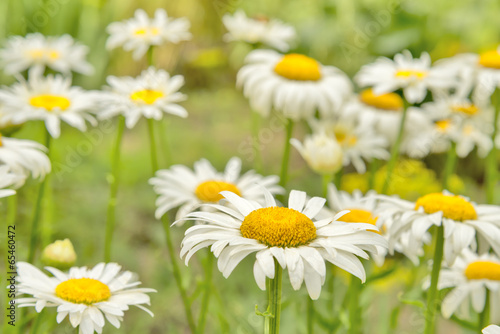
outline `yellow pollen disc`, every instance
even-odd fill
[[[36,59],[41,59],[45,55],[45,51],[41,49],[35,49],[27,51],[30,57]]]
[[[65,97],[61,96],[53,95],[40,95],[30,98],[29,102],[33,107],[42,108],[46,109],[47,111],[51,111],[55,109],[63,110],[63,111],[70,107],[71,103],[69,99]]]
[[[448,130],[451,124],[451,121],[447,119],[443,119],[445,120],[440,120],[435,122],[435,124],[437,128],[439,131],[444,132]]]
[[[496,69],[500,69],[500,55],[497,50],[491,50],[480,54],[479,57],[479,64],[484,67],[492,68]]]
[[[426,71],[421,71],[409,69],[405,70],[399,70],[395,73],[395,77],[400,78],[415,78],[419,80],[421,80],[425,78],[428,74]]]
[[[222,181],[210,180],[212,181],[207,181],[199,184],[195,190],[195,195],[201,200],[205,202],[217,202],[224,197],[219,193],[222,191],[230,191],[240,196],[242,196],[238,188],[234,184]]]
[[[60,54],[59,52],[55,50],[52,50],[48,52],[48,57],[53,60],[56,60],[60,58]]]
[[[477,214],[473,205],[465,199],[459,196],[453,195],[447,195],[440,193],[432,193],[419,198],[416,202],[415,209],[416,210],[422,207],[425,213],[430,214],[442,211],[443,213],[443,217],[457,221],[472,220],[477,219]]]
[[[268,207],[255,210],[248,214],[245,218],[240,228],[243,237],[256,240],[270,247],[296,247],[307,244],[316,238],[316,228],[312,220],[305,215],[293,209],[281,207]]]
[[[466,268],[464,273],[466,277],[470,280],[479,279],[486,279],[491,280],[500,281],[500,263],[495,262],[491,261],[477,261],[469,263]]]
[[[62,282],[56,287],[55,292],[56,296],[64,300],[77,304],[84,304],[89,305],[108,300],[111,295],[111,291],[107,285],[98,280],[89,278],[84,278],[74,279],[75,278]]]
[[[479,110],[479,109],[476,105],[472,104],[464,104],[460,105],[452,106],[451,110],[452,109],[455,112],[462,113],[471,116],[476,114]]]
[[[159,34],[159,29],[155,27],[150,28],[146,27],[147,28],[141,28],[134,31],[134,34],[138,36],[143,36],[147,34],[155,36]]]
[[[131,94],[130,97],[133,101],[142,103],[150,105],[156,102],[156,100],[165,96],[163,92],[152,90],[147,89],[143,90],[137,91]]]
[[[347,209],[351,211],[338,219],[340,221],[350,223],[366,223],[374,225],[376,225],[376,224],[378,217],[373,217],[372,213],[370,211],[359,209]],[[376,230],[367,230],[373,232],[380,234],[380,232]]]
[[[379,109],[397,111],[402,110],[403,106],[403,100],[398,94],[394,93],[387,93],[379,95],[374,95],[372,88],[365,90],[361,92],[359,97],[361,102],[365,104]]]
[[[288,54],[282,57],[280,62],[275,65],[274,72],[283,77],[291,80],[306,81],[316,81],[321,79],[321,75],[320,66],[318,62],[312,58],[299,54]]]

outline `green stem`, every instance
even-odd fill
[[[359,301],[361,289],[361,281],[356,277],[351,275],[351,282],[349,288],[348,294],[349,298],[349,319],[350,325],[348,334],[358,334],[362,333],[362,321],[361,312],[359,304]]]
[[[437,232],[435,236],[435,242],[433,263],[431,277],[431,281],[427,297],[427,307],[425,311],[425,318],[426,322],[424,334],[433,334],[435,331],[435,312],[439,303],[437,299],[437,289],[442,260],[443,260],[444,236],[444,227],[441,221],[441,225],[437,227]]]
[[[315,316],[314,303],[312,299],[311,299],[308,294],[306,297],[307,299],[307,333],[309,334],[313,334],[314,332],[314,320]]]
[[[162,122],[158,122],[159,128],[159,133],[161,144],[162,151],[164,152],[165,162],[166,160],[165,168],[167,168],[173,163],[172,159],[171,148],[169,137],[168,126],[169,120],[165,118]]]
[[[489,290],[487,288],[486,292],[486,296],[485,305],[483,310],[480,314],[479,312],[478,327],[478,333],[480,333],[484,327],[485,327],[489,324],[490,308],[490,300],[491,294]]]
[[[262,173],[262,161],[261,148],[259,138],[259,132],[260,128],[261,118],[260,114],[256,112],[252,112],[252,141],[254,152],[254,168],[258,173]]]
[[[290,119],[287,119],[286,132],[286,137],[284,145],[284,150],[282,162],[281,166],[280,179],[280,185],[285,188],[288,180],[288,169],[290,153],[290,146],[291,148],[290,140],[292,136],[294,122]]]
[[[373,159],[370,164],[369,169],[368,189],[374,189],[375,185],[375,183],[376,173],[380,166],[380,160],[376,159]]]
[[[338,321],[338,317],[335,316],[335,266],[329,263],[326,265],[330,266],[331,270],[331,275],[328,286],[328,290],[330,298],[329,297],[329,302],[327,310],[329,314],[333,316],[334,318],[332,322],[333,323],[335,323],[335,321]],[[335,332],[335,330],[333,327],[329,329],[328,333],[331,334]]]
[[[40,185],[37,197],[35,204],[33,216],[31,229],[30,242],[28,256],[28,262],[33,263],[34,258],[37,245],[40,227],[40,222],[43,200],[45,192],[49,178],[49,174],[47,174],[44,179]],[[45,145],[47,149],[47,154],[50,158],[50,151],[51,137],[47,130],[45,130]]]
[[[30,334],[36,334],[38,331],[41,321],[42,315],[39,313],[38,313],[35,318]]]
[[[340,191],[342,184],[343,171],[343,167],[341,167],[334,175],[334,183],[338,190]]]
[[[447,191],[449,184],[449,180],[451,176],[454,172],[456,165],[457,158],[456,149],[456,143],[452,141],[449,149],[447,153],[447,156],[443,172],[442,181],[442,188]]]
[[[182,277],[179,265],[177,261],[176,253],[172,238],[170,224],[168,214],[164,214],[162,218],[162,222],[164,230],[167,243],[168,252],[172,266],[174,278],[182,299],[186,316],[191,333],[197,333],[195,324],[193,316],[191,310],[189,299],[187,292],[183,285],[182,281]]]
[[[154,126],[154,119],[147,119],[148,128],[150,144],[151,161],[151,165],[153,174],[154,175],[158,169],[158,161],[157,157],[156,140]]]
[[[111,247],[116,218],[116,212],[117,196],[120,173],[120,150],[125,124],[125,118],[121,115],[118,120],[117,133],[111,157],[111,176],[110,174],[108,180],[110,187],[110,194],[108,202],[107,213],[106,229],[104,253],[104,262],[110,262],[111,258]]]
[[[154,47],[152,46],[150,46],[147,52],[147,61],[148,67],[153,66],[154,62],[153,61],[153,55]]]
[[[404,128],[408,109],[408,105],[405,105],[401,119],[397,136],[396,140],[391,150],[391,156],[389,161],[387,165],[387,171],[386,178],[382,190],[381,194],[387,194],[387,193],[392,175],[394,169],[399,155],[400,146],[404,132]]]
[[[269,301],[268,308],[272,314],[268,317],[269,321],[265,321],[268,326],[265,331],[266,333],[275,334],[279,334],[280,327],[281,307],[282,283],[282,274],[283,270],[275,258],[274,262],[275,264],[275,275],[274,279],[270,280],[270,292],[268,295]]]
[[[212,253],[207,249],[207,256],[204,265],[205,272],[204,283],[204,293],[202,298],[200,314],[198,321],[197,330],[199,334],[203,334],[204,332],[210,299],[211,295],[213,274],[213,269],[214,257]]]
[[[493,129],[492,138],[493,146],[486,159],[485,173],[486,179],[486,187],[487,203],[491,204],[495,204],[495,188],[498,181],[498,170],[497,161],[498,157],[497,153],[498,151],[495,145],[495,139],[498,132],[498,126],[500,107],[500,98],[497,96],[500,95],[500,91],[497,89],[494,94],[493,97],[495,101],[495,111],[493,125]]]
[[[328,185],[332,180],[332,175],[328,174],[324,174],[323,176],[322,174],[322,196],[326,198],[328,191]]]

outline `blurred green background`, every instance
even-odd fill
[[[0,44],[8,37],[37,31],[47,35],[69,34],[90,47],[89,61],[97,68],[93,77],[74,76],[74,83],[88,89],[101,89],[107,75],[138,75],[146,66],[145,59],[135,63],[129,54],[120,49],[107,52],[104,47],[107,36],[104,28],[111,22],[131,17],[135,9],[144,8],[151,17],[156,8],[165,8],[170,16],[188,18],[192,23],[193,41],[162,47],[155,51],[155,64],[171,73],[185,75],[186,86],[181,89],[189,98],[183,105],[190,112],[187,119],[168,117],[159,125],[172,150],[172,162],[190,165],[204,156],[220,170],[231,156],[238,155],[243,159],[245,170],[252,167],[250,136],[251,112],[246,100],[235,86],[236,73],[250,47],[242,43],[225,44],[221,39],[225,31],[221,21],[222,15],[242,7],[249,16],[261,14],[295,25],[299,37],[292,51],[307,54],[325,64],[337,66],[351,76],[363,65],[381,55],[388,56],[407,48],[417,56],[427,50],[434,60],[463,52],[478,52],[498,45],[500,30],[500,2],[493,0],[423,0],[419,1],[347,0],[185,0],[181,1],[83,0],[0,0]],[[122,178],[117,209],[117,226],[113,248],[113,260],[123,265],[125,269],[139,273],[144,286],[158,289],[158,293],[151,295],[154,319],[136,308],[128,312],[120,331],[107,324],[103,333],[188,333],[167,257],[161,224],[153,217],[155,195],[146,181],[151,177],[146,125],[141,121],[134,129],[126,131],[122,148]],[[108,189],[106,178],[110,170],[109,157],[114,135],[114,123],[108,122],[83,134],[65,125],[60,139],[55,140],[52,153],[54,173],[51,177],[52,190],[45,204],[42,241],[44,246],[57,239],[71,238],[79,257],[77,264],[92,266],[102,261]],[[219,289],[212,301],[206,333],[261,333],[263,319],[254,313],[255,304],[264,310],[266,295],[258,289],[251,275],[252,261],[247,258],[226,281],[215,269],[215,280]],[[405,307],[401,310],[399,326],[391,330],[390,314],[409,276],[422,277],[426,272],[410,273],[403,267],[382,283],[365,292],[366,325],[370,333],[417,333],[422,327],[422,314],[415,308]],[[19,191],[17,226],[17,259],[26,260],[32,207],[37,189],[37,182],[30,182]],[[305,333],[305,291],[293,292],[285,279],[284,304],[282,333]],[[278,174],[284,132],[273,119],[262,123],[269,130],[263,146],[264,174]],[[288,188],[302,189],[318,196],[320,189],[320,178],[309,171],[297,152],[292,150],[291,181]],[[480,187],[474,186],[482,177],[477,158],[473,155],[459,163],[458,172],[466,184],[467,193],[479,202],[484,198]],[[433,187],[437,173],[416,166],[410,173],[417,188],[407,196],[412,197]],[[74,331],[66,321],[56,327],[54,310],[47,309],[43,312],[47,317],[38,333],[70,333]],[[184,271],[191,293],[202,281],[199,257],[195,257]],[[24,126],[15,136],[42,141],[42,123],[31,123]],[[468,333],[443,320],[442,333]],[[174,238],[179,245],[185,227],[174,228]],[[425,162],[437,168],[444,157],[432,157]],[[9,86],[15,79],[0,73],[0,82]],[[0,201],[1,219],[6,217],[7,199]],[[298,126],[294,136],[301,139],[307,127]],[[356,179],[348,179],[344,187],[352,189]],[[339,296],[344,293],[339,281]],[[7,228],[2,227],[2,241]],[[194,304],[195,314],[199,304],[197,300]]]

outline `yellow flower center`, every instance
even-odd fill
[[[374,94],[372,89],[370,88],[361,92],[359,97],[361,102],[365,104],[379,109],[397,111],[402,110],[403,106],[403,100],[398,94],[394,93],[388,93],[377,95]]]
[[[35,49],[27,51],[30,57],[36,59],[40,59],[44,57],[45,51],[42,49]]]
[[[477,219],[477,214],[473,205],[465,199],[456,195],[446,195],[442,193],[431,193],[419,198],[416,202],[415,207],[415,211],[421,207],[423,208],[425,213],[432,214],[441,211],[443,212],[443,217],[457,221],[472,220]]]
[[[351,211],[338,219],[340,221],[350,223],[366,223],[374,225],[376,225],[376,224],[378,217],[374,217],[370,211],[359,209],[346,209]],[[376,230],[367,230],[373,232],[380,234],[380,232]]]
[[[452,111],[465,114],[469,116],[475,115],[479,110],[479,109],[476,105],[468,103],[469,104],[465,104],[457,105],[451,107]]]
[[[410,69],[402,69],[404,70],[399,70],[395,73],[395,77],[400,78],[404,78],[411,79],[409,78],[421,80],[425,78],[428,74],[427,71],[422,71]]]
[[[47,111],[51,111],[55,109],[61,110],[63,111],[70,107],[71,103],[69,99],[65,97],[56,95],[52,95],[46,94],[48,95],[40,95],[30,98],[29,102],[33,107],[46,109]]]
[[[336,125],[334,128],[334,133],[335,137],[339,143],[340,144],[346,146],[354,146],[357,142],[357,137],[353,134],[345,127],[341,125]]]
[[[249,213],[245,218],[240,228],[243,237],[247,238],[254,239],[270,247],[296,247],[307,244],[316,238],[316,228],[312,220],[302,213],[293,209],[281,207],[268,207],[255,210]]]
[[[130,97],[133,101],[150,105],[155,103],[158,99],[163,97],[165,96],[163,92],[154,90],[146,89],[138,91],[137,91],[131,94]]]
[[[491,280],[500,281],[500,263],[495,262],[491,261],[477,261],[469,263],[466,268],[464,273],[466,277],[470,280],[479,279],[486,279]]]
[[[242,196],[238,188],[234,184],[223,181],[218,181],[213,180],[200,183],[195,190],[195,195],[201,200],[205,202],[217,202],[224,197],[219,193],[222,191],[230,191],[240,196]]]
[[[108,300],[111,295],[111,291],[107,285],[98,280],[89,278],[81,278],[77,279],[73,278],[60,283],[56,288],[55,291],[56,296],[64,300],[77,304],[84,304],[89,305]]]
[[[496,69],[500,69],[500,55],[497,50],[491,50],[481,53],[479,56],[479,64],[484,67],[492,68]]]
[[[445,120],[440,120],[435,122],[435,124],[437,128],[440,132],[445,132],[450,128],[451,124],[451,120],[447,119],[443,119]]]
[[[48,50],[48,57],[53,60],[56,60],[60,58],[60,53],[58,51],[54,50],[50,50],[49,52]]]
[[[134,31],[134,34],[138,36],[150,35],[155,36],[159,34],[160,32],[160,30],[158,28],[154,27],[143,27],[145,28],[141,28]]]
[[[318,62],[312,58],[299,54],[286,54],[276,65],[274,69],[275,73],[283,77],[291,80],[306,81],[316,81],[321,79],[321,75],[320,66]]]

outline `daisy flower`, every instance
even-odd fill
[[[4,48],[0,50],[0,61],[6,74],[17,74],[29,69],[31,75],[42,75],[47,67],[55,71],[68,75],[73,71],[87,75],[93,74],[94,70],[91,64],[86,61],[86,57],[89,51],[88,47],[77,42],[69,35],[55,36],[51,36],[47,37],[39,33],[33,33],[25,36],[13,36],[8,39]]]
[[[217,203],[223,198],[219,193],[223,191],[230,191],[239,195],[246,199],[253,201],[263,202],[264,198],[261,187],[264,187],[273,194],[283,193],[283,189],[278,185],[279,177],[274,175],[264,177],[251,170],[241,175],[241,160],[234,156],[228,162],[223,173],[217,171],[208,160],[202,159],[194,163],[194,171],[183,165],[175,165],[167,169],[157,171],[156,177],[151,178],[149,182],[159,196],[156,202],[157,209],[155,215],[158,219],[171,209],[179,207],[176,218],[178,220],[204,203]]]
[[[336,172],[342,167],[343,157],[343,152],[341,147],[336,139],[326,135],[324,132],[319,132],[306,137],[303,144],[298,139],[291,139],[290,142],[299,152],[312,170],[320,174],[331,175]]]
[[[143,56],[151,46],[159,46],[168,43],[177,43],[191,39],[191,33],[189,33],[190,23],[188,19],[184,18],[175,19],[168,17],[167,12],[163,9],[156,9],[153,19],[149,18],[146,12],[140,8],[135,11],[134,17],[120,22],[113,22],[107,27],[107,31],[110,35],[106,44],[106,48],[110,50],[122,46],[125,51],[133,51],[133,57],[136,61]]]
[[[325,260],[358,277],[364,282],[366,277],[364,268],[357,256],[368,258],[366,251],[376,252],[376,246],[384,247],[386,243],[382,237],[367,230],[375,229],[373,225],[364,223],[348,224],[336,221],[345,211],[333,217],[321,220],[313,220],[322,208],[326,200],[315,196],[307,201],[305,192],[291,190],[288,207],[278,207],[274,198],[267,190],[263,189],[266,201],[264,206],[242,198],[236,194],[225,190],[220,194],[233,205],[235,209],[214,205],[210,205],[221,212],[212,213],[199,211],[188,214],[185,219],[201,220],[207,223],[194,226],[188,229],[182,242],[181,256],[185,258],[187,264],[192,255],[202,248],[211,246],[211,250],[218,259],[218,267],[226,279],[243,259],[253,253],[257,253],[253,269],[255,280],[260,289],[266,290],[266,277],[273,279],[275,275],[275,259],[283,269],[288,268],[289,279],[293,288],[298,291],[304,281],[310,298],[318,299],[325,280],[326,273]]]
[[[394,249],[394,244],[399,241],[401,236],[408,231],[411,235],[405,247],[405,252],[416,254],[421,249],[426,233],[430,227],[444,225],[444,257],[447,263],[451,265],[463,249],[470,247],[476,248],[476,234],[484,239],[485,244],[489,245],[496,253],[500,255],[500,208],[492,205],[478,205],[472,202],[467,198],[444,191],[440,193],[433,193],[422,196],[415,203],[393,197],[383,196],[378,197],[382,202],[378,210],[380,215],[394,219],[394,223],[388,228],[391,238],[389,242],[389,250]]]
[[[28,81],[21,81],[14,84],[13,86],[0,89],[0,100],[4,105],[3,111],[12,123],[19,124],[31,120],[44,120],[47,129],[52,137],[58,138],[60,135],[61,120],[82,131],[87,131],[86,121],[89,121],[92,125],[96,125],[96,119],[88,113],[95,108],[95,101],[94,94],[86,91],[79,87],[71,86],[71,78],[66,78],[60,75],[50,75],[46,77],[38,76],[30,76]]]
[[[460,318],[469,318],[470,314],[469,310],[471,304],[475,312],[480,313],[485,309],[486,294],[489,289],[491,296],[491,311],[492,321],[500,321],[500,259],[490,254],[477,255],[466,248],[451,267],[442,267],[440,274],[438,285],[438,289],[442,289],[453,288],[446,296],[443,300],[441,306],[441,312],[445,318],[450,318],[452,314],[456,313]],[[428,285],[427,281],[424,286]]]
[[[29,140],[4,137],[2,137],[0,133],[0,163],[7,165],[14,172],[24,176],[17,185],[21,186],[25,179],[30,173],[33,178],[44,178],[46,174],[50,173],[51,169],[51,163],[46,153],[48,148],[34,141]]]
[[[322,116],[328,116],[337,108],[351,92],[352,85],[348,77],[340,70],[332,66],[324,66],[312,58],[299,54],[289,54],[283,55],[271,50],[256,50],[249,53],[246,59],[247,64],[240,69],[237,76],[237,86],[243,87],[243,93],[248,99],[253,109],[267,118],[272,108],[282,113],[285,117],[295,120],[312,118],[317,109]]]
[[[163,70],[151,67],[142,72],[140,76],[136,78],[128,77],[122,77],[108,76],[107,81],[110,86],[109,91],[99,93],[98,98],[101,109],[99,116],[100,119],[105,119],[113,117],[120,114],[126,118],[126,124],[128,128],[134,127],[139,120],[141,116],[158,120],[162,119],[164,113],[170,114],[185,118],[188,115],[186,110],[176,103],[186,100],[186,95],[177,91],[184,85],[184,78],[181,74],[171,77],[169,73]]]
[[[496,325],[490,325],[488,326],[482,330],[482,333],[485,334],[500,334],[500,327]]]
[[[444,89],[453,87],[455,82],[454,73],[447,68],[439,67],[431,67],[431,60],[429,54],[424,52],[420,58],[414,58],[408,50],[404,50],[402,53],[394,55],[394,61],[384,57],[378,58],[374,63],[363,66],[360,71],[355,77],[355,81],[362,87],[368,86],[373,87],[373,92],[377,95],[392,92],[398,89],[402,89],[406,100],[410,103],[418,103],[423,101],[427,93],[427,90]]]
[[[14,173],[11,171],[9,166],[5,165],[0,165],[0,198],[7,197],[16,194],[15,190],[11,189],[5,189],[9,187],[14,187],[20,183],[24,183],[24,176]]]
[[[347,115],[347,114],[333,118],[318,120],[311,120],[310,124],[314,131],[319,131],[324,132],[328,135],[336,139],[342,148],[343,156],[343,165],[347,166],[352,163],[357,172],[362,174],[366,172],[366,166],[364,160],[370,161],[374,158],[384,160],[389,159],[390,155],[387,150],[388,142],[382,135],[375,132],[372,125],[364,120],[362,116],[356,115]]]
[[[136,288],[141,283],[135,279],[135,274],[128,271],[120,272],[122,267],[115,263],[100,263],[90,270],[85,267],[72,267],[67,274],[53,267],[45,267],[54,277],[48,276],[37,268],[27,262],[18,262],[18,291],[23,294],[32,295],[32,297],[16,299],[18,307],[34,306],[38,314],[46,307],[57,307],[57,322],[61,323],[67,315],[71,324],[74,328],[79,327],[79,334],[101,333],[106,320],[118,329],[123,319],[124,311],[128,310],[130,305],[134,305],[153,316],[152,312],[142,305],[150,305],[150,298],[146,293],[156,292],[156,290],[147,288]]]
[[[278,20],[274,19],[269,20],[263,17],[259,17],[255,19],[247,17],[244,11],[240,9],[235,12],[232,16],[229,14],[224,15],[222,19],[224,25],[229,32],[223,37],[226,42],[237,41],[242,41],[253,44],[260,43],[274,48],[282,52],[288,51],[290,47],[289,43],[296,38],[296,34],[295,30],[292,26],[285,24]]]

